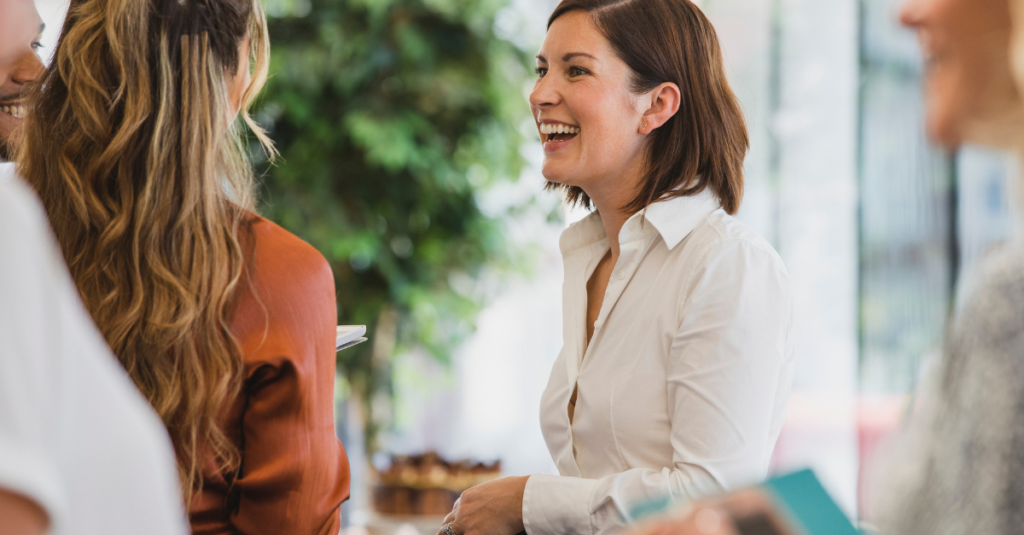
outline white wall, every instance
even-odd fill
[[[43,46],[40,54],[47,63],[52,54],[58,38],[59,38],[61,28],[70,3],[69,0],[36,0],[35,3],[38,11],[46,27],[41,41]]]

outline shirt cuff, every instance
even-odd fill
[[[527,481],[524,493],[522,514],[525,529],[528,535],[567,534],[588,535],[592,533],[590,504],[592,495],[598,482],[594,480],[545,474],[533,474]]]

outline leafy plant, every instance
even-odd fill
[[[504,240],[500,214],[485,214],[478,205],[477,192],[499,181],[518,179],[522,162],[518,152],[523,140],[516,129],[528,112],[520,90],[527,71],[523,53],[493,33],[494,20],[503,0],[271,0],[267,1],[272,49],[271,75],[257,119],[269,129],[282,157],[265,171],[262,213],[310,242],[326,256],[335,273],[340,323],[367,324],[372,342],[339,353],[339,366],[366,407],[383,392],[390,394],[389,360],[396,353],[418,347],[445,361],[454,346],[472,332],[482,300],[471,284],[486,268],[514,266],[515,257]],[[373,420],[367,416],[369,446],[372,452]]]

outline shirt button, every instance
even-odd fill
[[[635,220],[629,222],[628,227],[631,230],[636,230],[638,226],[638,222]]]
[[[626,275],[626,273],[624,270],[619,272],[618,277],[620,280],[625,279]]]

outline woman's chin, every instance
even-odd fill
[[[961,121],[956,120],[949,111],[948,109],[933,104],[928,109],[925,129],[928,136],[931,140],[941,146],[948,151],[956,151],[963,142],[963,135]]]
[[[546,161],[541,171],[543,177],[549,182],[565,186],[571,186],[575,185],[570,178],[571,174],[566,172],[557,165],[551,165]]]

